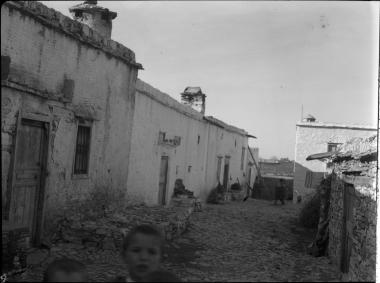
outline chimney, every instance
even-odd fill
[[[317,119],[313,116],[309,114],[303,119],[303,122],[315,122],[316,120]]]
[[[181,93],[181,101],[183,104],[191,106],[194,109],[204,115],[205,113],[205,100],[206,96],[202,91],[200,87],[186,87],[183,93]]]
[[[84,1],[83,3],[73,6],[69,10],[73,18],[78,21],[89,26],[91,28],[107,39],[111,39],[112,25],[112,20],[116,18],[117,14],[116,12],[113,12],[104,7],[97,6],[97,1]]]

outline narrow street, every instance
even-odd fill
[[[164,267],[174,273],[183,281],[201,281],[205,282],[222,281],[234,282],[239,281],[251,282],[256,281],[339,281],[339,275],[326,257],[317,258],[307,255],[305,251],[306,247],[313,239],[315,231],[297,226],[297,217],[300,206],[288,202],[284,205],[275,205],[270,201],[249,199],[245,202],[239,201],[216,205],[205,205],[202,212],[196,212],[192,214],[189,228],[182,236],[168,243],[164,255]],[[89,256],[87,250],[81,250],[83,261],[87,266],[92,282],[109,282],[117,275],[125,275],[126,268],[117,251]],[[42,279],[43,266],[26,272],[18,281],[37,282]],[[63,253],[69,257],[74,251],[67,250]]]
[[[169,256],[165,263],[168,269],[173,271],[185,281],[335,281],[339,281],[339,276],[326,257],[315,258],[306,254],[304,250],[313,238],[315,232],[296,225],[297,212],[300,207],[289,202],[285,205],[274,206],[272,202],[261,200],[250,199],[245,202],[233,202],[223,205],[207,205],[202,212],[193,214],[190,229],[179,239],[170,245]]]

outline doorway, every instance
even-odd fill
[[[167,185],[168,165],[168,156],[162,156],[161,159],[160,169],[159,184],[159,199],[158,201],[160,205],[165,205],[166,203]]]
[[[17,131],[13,168],[12,183],[9,210],[9,224],[14,227],[26,228],[31,236],[31,244],[38,244],[40,240],[42,223],[43,202],[44,198],[45,168],[47,154],[48,134],[48,123],[26,119],[21,119]]]
[[[229,165],[230,157],[225,157],[224,171],[223,180],[223,186],[225,191],[227,191],[228,187],[229,175]]]
[[[342,253],[341,254],[341,271],[344,273],[348,273],[351,253],[353,234],[353,209],[355,201],[355,190],[353,185],[349,184],[345,184],[344,189],[343,217]]]

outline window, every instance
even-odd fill
[[[88,174],[89,161],[89,157],[90,141],[91,130],[90,126],[81,124],[79,124],[78,127],[76,146],[75,155],[74,170],[74,174]]]
[[[242,147],[242,151],[241,162],[241,170],[244,170],[244,166],[245,154],[245,147]]]
[[[337,150],[338,145],[340,145],[340,143],[328,143],[328,147],[327,151],[329,152],[333,152]]]
[[[200,135],[198,135],[198,139],[197,142],[199,145],[200,141]]]
[[[308,188],[312,188],[313,178],[313,172],[309,170],[306,173],[305,183],[305,187]]]
[[[82,17],[83,13],[82,11],[75,11],[75,17]]]

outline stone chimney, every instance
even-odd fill
[[[116,18],[117,13],[111,11],[106,8],[101,7],[97,5],[97,1],[84,1],[83,3],[73,6],[69,10],[73,18],[78,21],[89,26],[91,28],[107,39],[111,39],[112,25],[112,20]]]
[[[309,114],[303,119],[303,122],[315,122],[316,120],[317,119],[313,116]]]
[[[194,109],[204,115],[205,113],[205,100],[206,96],[202,91],[200,87],[186,87],[183,93],[181,93],[181,101],[183,104],[191,106]]]

